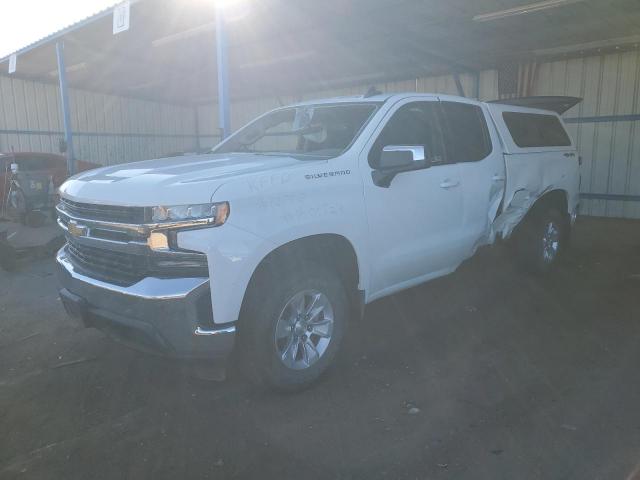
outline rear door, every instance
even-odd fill
[[[495,218],[504,193],[505,179],[505,166],[499,139],[495,127],[487,121],[488,111],[478,102],[460,99],[450,100],[443,96],[441,105],[445,126],[445,144],[449,160],[459,166],[463,184],[464,212],[462,239],[465,245],[466,256],[471,256],[477,247],[487,242],[491,225]]]

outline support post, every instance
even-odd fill
[[[222,7],[216,7],[216,38],[217,60],[218,96],[218,107],[219,127],[222,141],[230,134],[230,112],[229,99],[228,76],[228,56],[224,14]]]
[[[69,102],[68,95],[64,57],[64,46],[62,41],[58,41],[56,44],[56,50],[60,92],[66,148],[67,163],[67,167],[69,175],[72,175],[76,173],[72,133],[70,118]]]

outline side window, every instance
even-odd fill
[[[441,131],[437,114],[438,102],[413,102],[401,106],[388,121],[376,140],[369,153],[368,160],[371,167],[378,164],[384,146],[423,146],[425,150],[425,157],[430,159],[432,163],[442,163],[444,159]]]
[[[512,137],[516,145],[521,148],[538,147],[548,147],[571,146],[571,140],[557,117],[553,115],[515,112],[503,112],[503,118]]]
[[[446,129],[445,144],[450,162],[472,162],[484,159],[491,153],[492,147],[486,120],[481,108],[477,105],[455,102],[441,102],[447,128]]]

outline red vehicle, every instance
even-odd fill
[[[6,216],[10,206],[14,214],[18,214],[22,220],[31,212],[44,210],[54,206],[56,189],[68,178],[66,157],[57,154],[29,152],[20,152],[16,153],[0,153],[0,212]],[[98,167],[98,165],[83,161],[77,161],[77,171],[82,171]],[[17,169],[13,171],[11,165],[17,165]]]

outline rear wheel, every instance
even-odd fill
[[[239,328],[239,349],[240,359],[245,371],[252,380],[285,390],[297,390],[307,387],[320,377],[333,362],[338,351],[345,331],[348,313],[347,297],[339,276],[334,272],[320,265],[308,262],[304,262],[290,269],[269,268],[258,274],[248,294]]]
[[[516,248],[521,261],[528,270],[538,273],[546,273],[555,267],[560,259],[567,245],[569,233],[569,224],[565,216],[554,207],[532,211],[518,230],[515,236]]]

